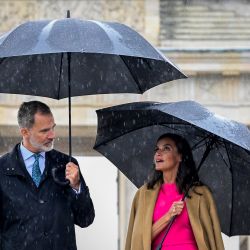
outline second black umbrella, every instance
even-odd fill
[[[250,188],[250,130],[244,125],[219,116],[213,113],[198,103],[191,101],[184,101],[173,103],[154,103],[146,102],[125,104],[104,109],[97,111],[98,117],[98,131],[96,140],[95,149],[106,157],[138,187],[144,183],[153,169],[153,158],[156,141],[159,136],[165,133],[171,133],[178,134],[187,139],[192,148],[195,161],[197,166],[200,166],[199,172],[199,176],[202,182],[209,186],[212,191],[217,204],[222,231],[229,236],[236,235],[244,235],[250,234],[250,202],[249,198]],[[206,153],[205,161],[201,164],[202,159]]]

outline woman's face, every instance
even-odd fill
[[[176,169],[178,170],[179,165],[181,161],[181,156],[178,151],[174,141],[171,139],[166,137],[158,141],[155,150],[154,159],[155,165],[155,169],[163,172],[166,171],[170,171]]]

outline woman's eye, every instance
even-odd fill
[[[171,151],[171,148],[168,146],[166,146],[162,149],[166,152]]]
[[[158,148],[155,148],[154,150],[155,154],[158,150]]]
[[[163,152],[168,152],[172,150],[173,149],[169,146],[165,146],[162,148],[155,148],[154,151],[156,154],[158,151]]]

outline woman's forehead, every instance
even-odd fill
[[[175,145],[175,142],[170,138],[166,137],[161,139],[157,142],[158,147],[160,145],[170,144],[168,145]]]

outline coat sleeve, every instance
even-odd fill
[[[83,228],[89,226],[93,222],[95,215],[94,207],[93,204],[92,200],[90,196],[89,190],[82,176],[81,177],[81,192],[78,194],[74,193],[73,189],[71,191],[73,198],[71,208],[73,212],[74,216],[74,223],[79,226]]]
[[[95,216],[95,212],[92,200],[90,196],[89,190],[82,175],[80,172],[81,192],[77,194],[70,188],[69,192],[71,193],[71,199],[72,197],[71,203],[71,207],[74,217],[74,223],[79,226],[83,228],[89,226],[94,220]],[[75,160],[77,159],[72,158],[72,161],[79,166],[77,161]]]
[[[212,223],[213,230],[214,234],[214,243],[216,247],[216,250],[225,250],[222,237],[221,233],[221,229],[218,215],[215,202],[213,197],[211,193],[207,188],[206,190],[206,194],[208,198],[209,202],[209,210]]]
[[[134,224],[136,213],[137,206],[139,194],[139,190],[138,189],[137,193],[136,193],[132,203],[131,209],[129,222],[128,227],[126,241],[125,246],[125,250],[130,250],[131,248],[132,239]]]

